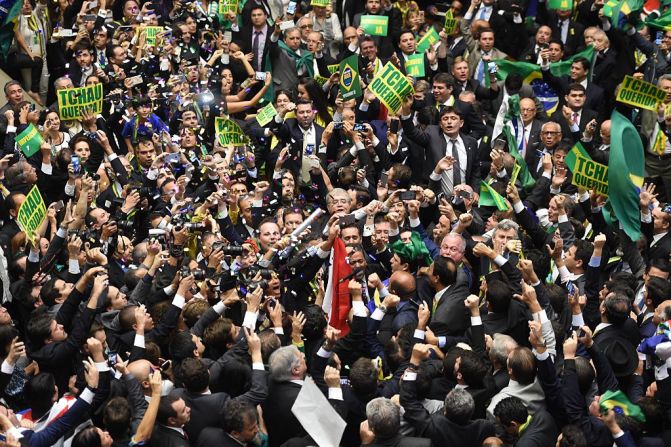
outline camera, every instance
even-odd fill
[[[150,199],[154,198],[156,190],[153,188],[145,186],[131,186],[128,190],[129,194],[133,192],[138,192],[141,198],[145,198]]]
[[[116,221],[117,229],[122,232],[126,232],[129,233],[134,231],[134,222],[129,220],[118,220],[120,221]]]
[[[200,281],[204,280],[206,276],[204,271],[200,269],[195,269],[191,270],[188,266],[183,266],[180,271],[181,277],[184,278],[190,275],[192,275],[196,281]]]
[[[230,245],[226,245],[222,242],[215,242],[212,246],[213,251],[221,249],[225,255],[234,256],[245,256],[248,254],[248,250],[243,247],[239,246]]]
[[[205,223],[201,222],[195,223],[197,222],[187,222],[183,225],[189,231],[200,231],[204,230],[206,226]]]

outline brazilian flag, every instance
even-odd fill
[[[506,211],[509,209],[506,203],[504,198],[497,192],[485,181],[481,181],[479,204],[481,206],[496,206],[498,210],[502,211]]]
[[[20,13],[22,8],[23,2],[20,0],[0,0],[0,53],[5,57],[8,55],[10,47],[14,37],[13,22]]]
[[[599,404],[601,411],[604,413],[611,409],[617,414],[621,414],[637,420],[640,422],[645,422],[646,418],[640,407],[632,403],[622,391],[618,390],[617,391],[609,390],[600,396]]]
[[[521,184],[524,189],[530,189],[535,185],[535,181],[530,172],[525,160],[519,152],[517,146],[517,141],[515,137],[511,132],[509,126],[505,125],[503,127],[503,133],[506,137],[507,144],[509,153],[513,156],[521,169],[518,178]]]

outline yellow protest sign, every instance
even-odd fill
[[[232,12],[237,15],[238,11],[239,0],[219,0],[218,5],[218,12],[221,16]]]
[[[148,46],[156,46],[157,42],[157,34],[163,31],[162,27],[156,26],[149,26],[144,29],[144,30],[146,38],[145,43]]]
[[[234,121],[224,117],[215,117],[215,134],[217,135],[219,142],[222,146],[227,146],[231,145],[238,146],[247,144],[248,139],[239,125]]]
[[[654,85],[645,81],[637,79],[631,76],[627,75],[620,85],[617,95],[616,100],[629,105],[654,111],[657,111],[657,105],[664,100],[666,96],[666,92]]]
[[[414,54],[409,56],[405,63],[405,68],[407,73],[412,76],[416,78],[425,77],[424,58],[424,54]]]
[[[414,89],[412,85],[402,72],[395,67],[391,62],[388,62],[377,74],[369,86],[370,91],[386,106],[389,111],[395,114],[399,111],[407,95],[414,93]]]
[[[459,19],[454,19],[452,9],[449,9],[447,12],[445,17],[444,28],[445,31],[448,36],[452,35],[456,30],[458,26],[459,22]]]
[[[37,241],[34,240],[33,233],[39,228],[46,216],[46,207],[38,187],[35,185],[26,196],[24,201],[19,210],[16,221],[21,230],[25,233],[27,238],[35,245]]]
[[[608,195],[608,166],[593,161],[587,152],[580,143],[577,143],[566,156],[565,161],[566,165],[572,173],[572,184],[589,190],[595,189],[597,193],[606,196]]]
[[[100,83],[93,86],[58,90],[56,91],[60,118],[63,120],[71,120],[81,118],[81,112],[86,109],[95,115],[102,113],[103,91],[103,84]]]

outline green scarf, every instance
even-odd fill
[[[304,50],[303,56],[299,56],[296,52],[288,47],[284,41],[280,40],[278,42],[279,47],[295,60],[296,66],[297,71],[300,71],[301,66],[305,68],[309,76],[310,77],[314,77],[314,73],[313,62],[314,55],[306,50]]]
[[[404,259],[424,261],[424,265],[430,265],[432,260],[429,251],[418,233],[413,231],[411,235],[411,243],[407,244],[400,240],[395,241],[390,247],[393,253],[397,254]]]

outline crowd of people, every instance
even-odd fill
[[[2,299],[0,310],[0,445],[42,447],[195,446],[445,446],[594,447],[671,446],[671,133],[671,30],[664,31],[665,1],[452,0],[309,0],[3,0],[0,10],[0,68],[13,79],[4,85],[6,104],[0,110],[0,276]],[[652,109],[616,100],[622,81],[655,84],[666,96]],[[392,65],[413,88],[397,111],[373,83]],[[610,168],[607,182],[580,183],[576,171],[575,153]],[[635,197],[633,225],[612,202],[620,178]],[[626,164],[644,163],[644,176],[629,176],[611,163],[624,155]],[[622,126],[633,140],[624,147]],[[355,67],[339,65],[355,55]]]

